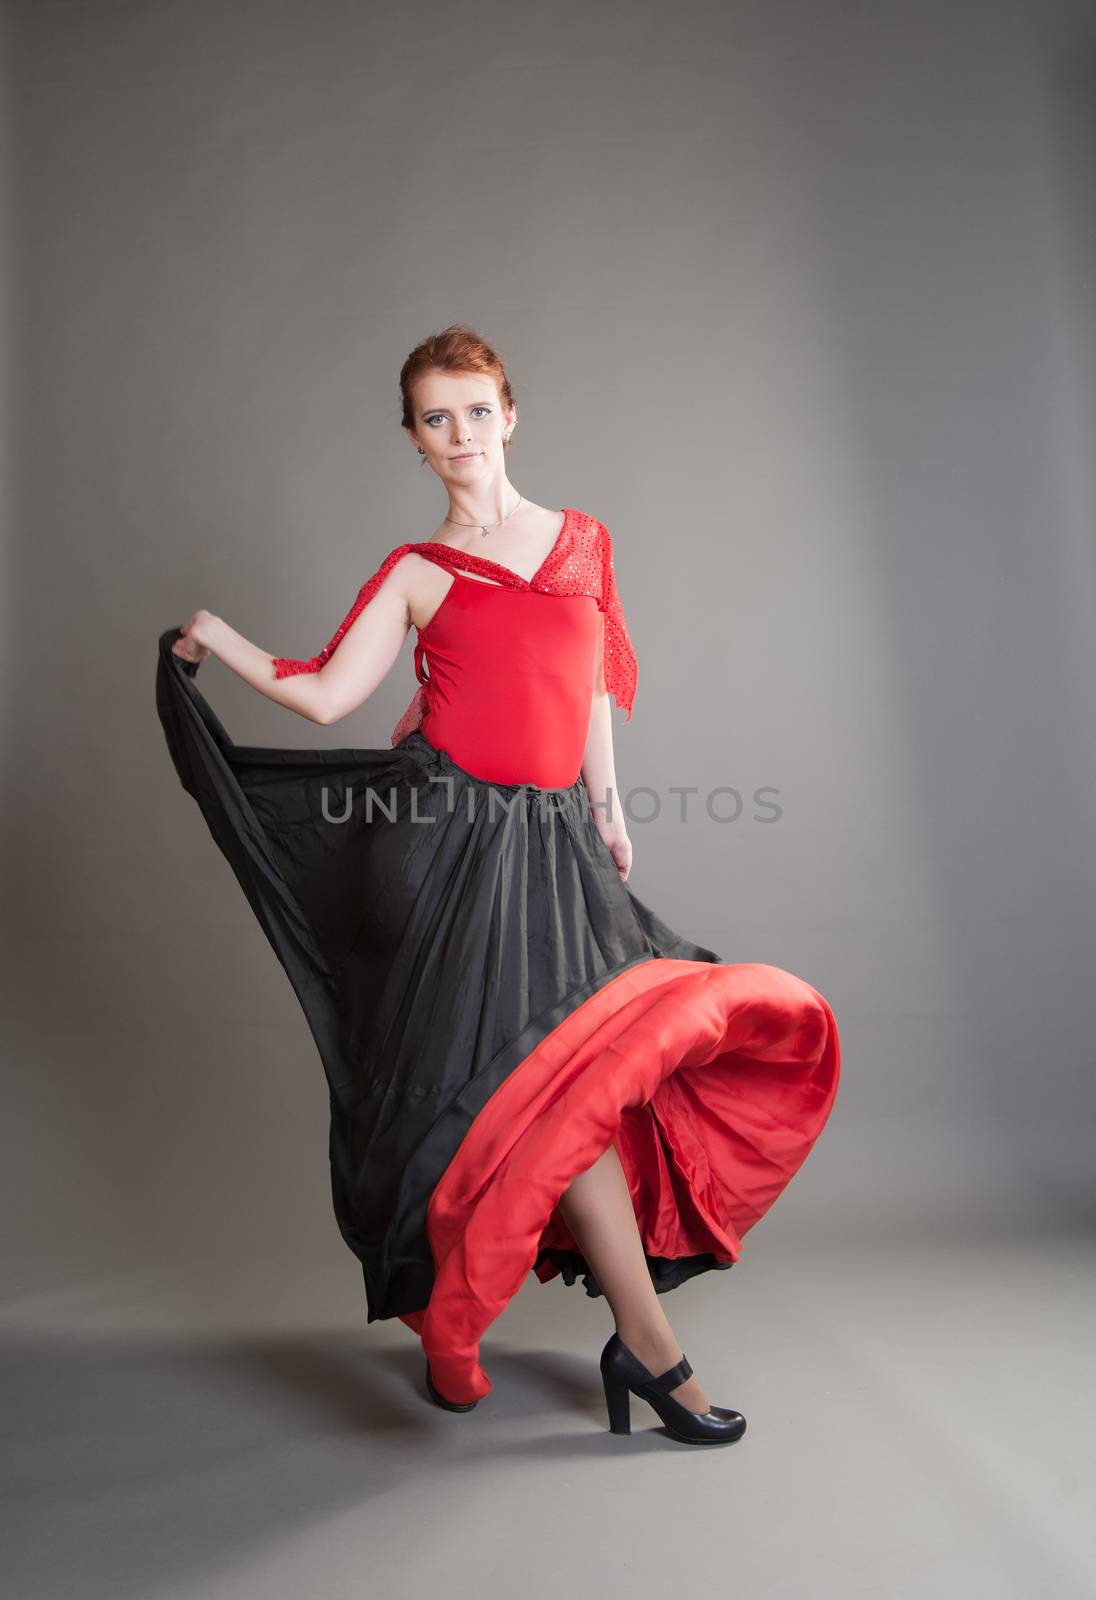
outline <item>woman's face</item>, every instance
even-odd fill
[[[406,430],[413,443],[426,451],[426,460],[442,479],[457,486],[491,478],[504,468],[502,435],[509,432],[516,416],[516,407],[504,412],[496,384],[489,376],[473,373],[430,372],[418,379],[414,386],[414,428]]]

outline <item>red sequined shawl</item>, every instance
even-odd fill
[[[402,544],[391,551],[374,574],[362,585],[351,608],[325,648],[309,659],[274,657],[275,677],[280,678],[298,673],[320,671],[347,631],[399,560],[410,551],[443,565],[457,566],[512,587],[560,595],[591,595],[605,617],[604,672],[606,687],[630,720],[638,676],[637,664],[615,582],[612,540],[606,525],[580,511],[565,509],[563,527],[550,554],[530,581],[491,560],[432,541]],[[422,722],[425,688],[421,685],[391,735],[393,746]]]

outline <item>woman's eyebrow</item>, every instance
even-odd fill
[[[449,410],[443,406],[434,406],[424,410],[419,414],[424,417]],[[481,400],[470,402],[464,409],[469,409],[492,404],[491,400]]]

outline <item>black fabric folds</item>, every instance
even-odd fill
[[[194,798],[295,990],[314,1039],[328,1083],[331,1115],[329,1148],[334,1211],[342,1236],[362,1265],[369,1321],[423,1309],[429,1298],[435,1272],[426,1230],[426,1203],[472,1122],[495,1089],[572,1010],[625,968],[655,958],[718,962],[720,956],[675,934],[623,883],[597,830],[582,778],[566,790],[492,784],[463,770],[415,730],[394,748],[327,750],[235,745],[195,684],[199,668],[172,653],[179,628],[160,635],[155,703],[182,787]],[[671,1263],[649,1262],[661,1289],[718,1263],[712,1257]],[[553,1252],[570,1283],[587,1265],[571,1252]]]

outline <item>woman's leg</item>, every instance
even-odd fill
[[[625,1175],[615,1146],[611,1144],[591,1168],[577,1176],[559,1200],[559,1210],[609,1303],[620,1338],[653,1374],[660,1374],[681,1359],[682,1350],[665,1315],[649,1273]],[[671,1391],[673,1398],[697,1413],[707,1412],[709,1403],[695,1375]]]

